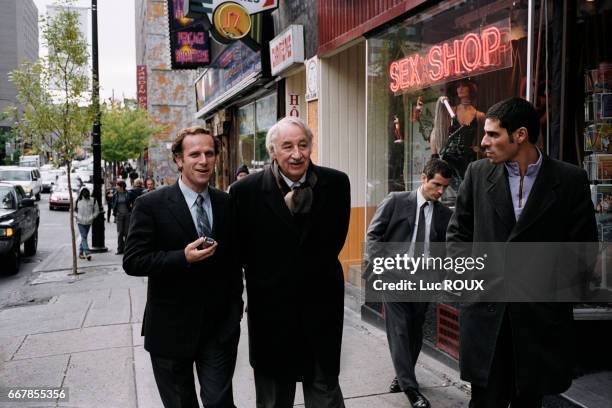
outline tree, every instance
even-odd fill
[[[87,73],[89,56],[87,43],[79,28],[78,14],[65,8],[43,25],[42,38],[49,52],[48,56],[43,57],[35,62],[27,64],[11,73],[11,78],[17,90],[17,97],[22,106],[23,112],[17,126],[24,140],[28,140],[40,151],[50,151],[58,155],[61,162],[65,162],[67,166],[68,188],[72,192],[71,164],[77,150],[89,136],[93,124],[94,116],[93,106],[88,100],[90,83]],[[77,274],[76,237],[73,219],[74,215],[74,203],[70,194],[70,221],[72,252],[72,273]],[[71,1],[65,1],[61,3],[70,5]]]
[[[131,109],[125,106],[115,102],[111,102],[109,106],[104,106],[102,112],[102,158],[108,162],[120,162],[138,158],[139,156],[148,145],[150,139],[157,133],[165,128],[154,124],[147,111],[139,108]]]

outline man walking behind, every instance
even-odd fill
[[[402,242],[410,242],[410,251],[415,257],[420,255],[415,247],[423,248],[425,256],[430,255],[429,242],[445,242],[446,230],[452,211],[438,201],[453,178],[453,170],[445,161],[435,158],[427,162],[421,175],[421,186],[415,191],[390,193],[379,205],[367,231],[367,243]],[[404,391],[414,408],[429,408],[429,402],[420,392],[415,373],[415,366],[422,346],[423,336],[423,326],[428,305],[428,302],[397,302],[386,297],[384,304],[386,330],[391,356],[397,377],[391,383],[390,392]],[[444,256],[444,253],[431,253],[431,256]]]
[[[172,147],[175,162],[181,174],[178,182],[174,185],[144,194],[136,200],[123,263],[124,270],[131,276],[148,276],[147,300],[142,330],[145,348],[150,353],[155,379],[165,408],[198,407],[193,375],[195,365],[200,386],[200,395],[205,407],[234,407],[232,391],[232,378],[235,366],[239,336],[239,324],[242,312],[242,278],[240,269],[231,256],[229,196],[209,185],[221,143],[205,129],[197,126],[180,130]]]
[[[549,242],[597,242],[596,224],[587,175],[583,169],[548,157],[536,147],[539,131],[538,115],[530,103],[520,98],[512,98],[495,104],[488,110],[484,127],[485,134],[481,143],[487,158],[472,163],[459,190],[456,207],[447,231],[448,255],[457,256],[455,243],[478,243]],[[471,408],[541,407],[543,395],[560,393],[568,389],[572,382],[573,326],[573,308],[571,303],[469,303],[460,312],[460,367],[462,379],[472,383]],[[525,256],[518,261],[512,257],[504,258],[504,263],[513,262],[516,268],[495,264],[496,269],[509,271],[532,270],[539,260],[537,256]],[[539,268],[538,274],[549,273]]]
[[[250,362],[254,370],[256,394],[256,407],[261,408],[287,408],[293,406],[297,381],[303,382],[305,405],[309,408],[344,407],[342,393],[338,381],[343,323],[344,285],[343,272],[338,257],[347,233],[350,213],[350,183],[345,173],[314,165],[310,159],[313,137],[309,128],[299,119],[287,117],[282,119],[267,132],[266,143],[272,162],[269,168],[244,178],[233,184],[230,191],[234,208],[238,236],[245,245],[239,250],[247,282]]]

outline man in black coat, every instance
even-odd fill
[[[421,175],[421,185],[416,191],[391,193],[379,205],[367,231],[367,243],[374,243],[410,243],[409,251],[415,256],[419,256],[414,249],[417,243],[424,243],[425,254],[444,257],[444,253],[435,253],[437,248],[429,249],[429,242],[445,242],[446,230],[452,211],[438,201],[453,177],[453,171],[445,161],[434,158],[426,164]],[[420,392],[415,373],[415,366],[422,346],[423,336],[423,328],[428,302],[397,302],[386,298],[384,304],[386,330],[391,356],[397,377],[391,383],[390,392],[405,392],[412,406],[416,408],[429,408],[429,402]],[[366,266],[366,278],[369,278],[368,270]]]
[[[343,399],[338,381],[343,322],[344,286],[343,272],[338,256],[347,235],[350,211],[350,184],[346,174],[332,169],[316,166],[311,162],[312,134],[306,125],[298,119],[288,117],[281,120],[268,131],[266,145],[273,161],[269,168],[244,178],[233,184],[230,193],[232,198],[237,235],[243,245],[239,252],[247,281],[250,362],[254,370],[257,407],[276,408],[293,407],[297,380],[303,382],[306,406],[321,407],[344,407]]]
[[[176,184],[142,195],[135,201],[123,263],[124,270],[131,276],[148,276],[147,301],[142,329],[145,349],[150,353],[154,375],[165,407],[198,407],[192,368],[195,364],[201,389],[200,395],[205,407],[233,407],[232,380],[236,360],[240,318],[242,313],[242,278],[240,269],[231,253],[231,220],[229,195],[209,186],[220,144],[206,129],[197,126],[180,130],[171,150],[181,174]],[[213,239],[212,245],[205,237]]]
[[[511,98],[492,106],[487,113],[482,143],[487,159],[472,163],[459,190],[456,208],[447,230],[448,254],[456,256],[454,243],[477,242],[513,243],[518,242],[597,242],[596,224],[587,175],[581,168],[546,157],[536,146],[539,130],[538,117],[531,103],[519,98]],[[466,305],[460,312],[460,366],[462,379],[472,383],[472,398],[469,407],[541,407],[543,395],[559,393],[570,387],[572,378],[573,330],[573,311],[570,303],[474,303]],[[539,257],[508,257],[505,264],[495,265],[500,270],[506,270],[510,277],[514,271],[529,270]],[[540,268],[539,273],[549,273]],[[551,270],[556,266],[548,265]]]

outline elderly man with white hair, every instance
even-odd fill
[[[342,393],[338,381],[343,321],[344,286],[343,272],[338,256],[344,244],[348,228],[350,212],[350,185],[347,175],[337,170],[314,165],[311,160],[313,136],[309,128],[299,119],[286,117],[273,126],[267,134],[266,143],[272,162],[268,169],[237,181],[230,191],[234,207],[236,234],[242,244],[237,252],[245,271],[247,285],[250,361],[254,371],[257,408],[284,408],[293,406],[297,382],[302,382],[306,407],[344,407]]]

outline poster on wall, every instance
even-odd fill
[[[194,69],[208,66],[210,62],[209,41],[209,34],[204,29],[201,24],[192,19],[185,17],[184,0],[168,0],[168,8],[171,63],[172,69]]]

